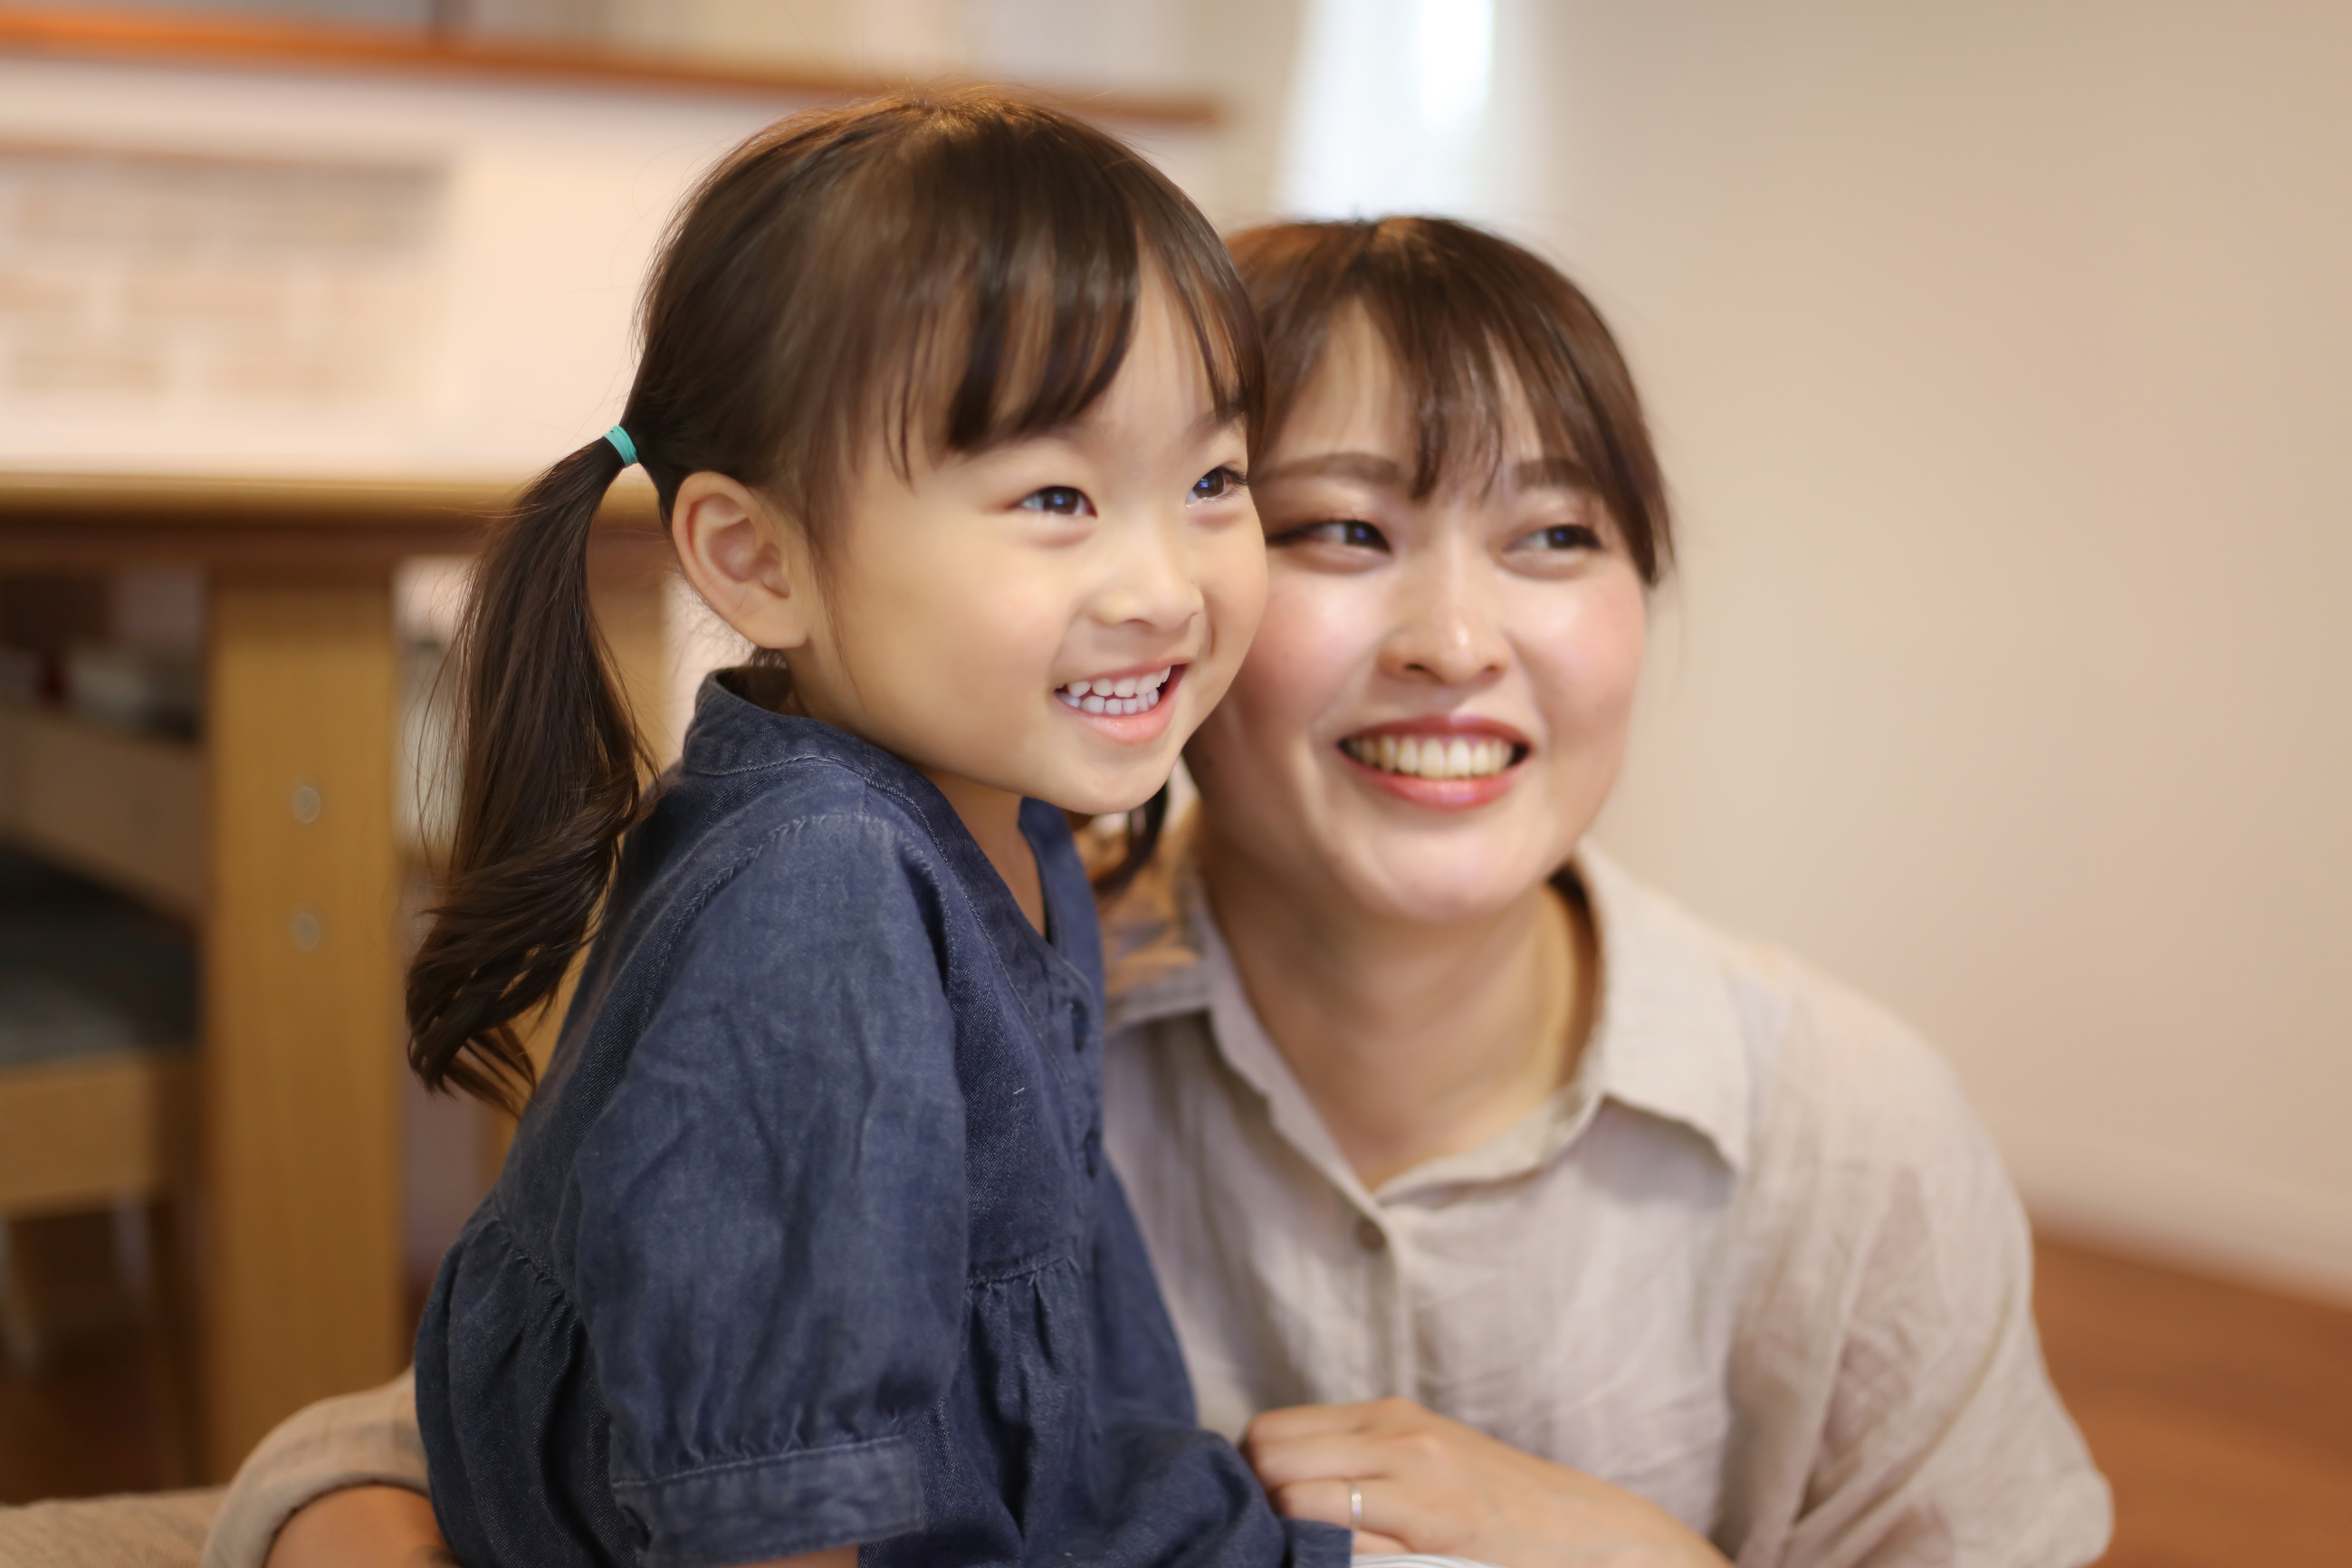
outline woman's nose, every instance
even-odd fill
[[[1503,635],[1496,610],[1467,574],[1438,568],[1426,575],[1402,597],[1398,622],[1381,649],[1381,672],[1393,678],[1456,686],[1472,684],[1502,673],[1510,662],[1510,646]]]

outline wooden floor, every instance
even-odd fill
[[[2352,1563],[2352,1312],[2200,1279],[2047,1241],[2038,1247],[2037,1310],[2052,1374],[2116,1493],[2117,1521],[2109,1568],[2342,1568]]]
[[[2116,1493],[2118,1526],[2108,1568],[2342,1568],[2352,1563],[2352,1312],[2197,1278],[2047,1241],[2039,1247],[2038,1309],[2052,1373]],[[147,1488],[155,1484],[154,1399],[146,1385],[143,1342],[135,1331],[116,1331],[83,1344],[38,1376],[0,1367],[0,1502]]]

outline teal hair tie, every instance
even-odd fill
[[[617,425],[606,433],[604,439],[613,446],[621,458],[625,467],[636,464],[639,460],[635,444],[623,426]]]

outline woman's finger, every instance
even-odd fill
[[[1394,1481],[1360,1478],[1349,1479],[1324,1477],[1269,1489],[1269,1495],[1277,1514],[1351,1528],[1356,1531],[1355,1552],[1410,1552],[1404,1542],[1409,1524],[1399,1506],[1405,1489]]]
[[[1269,1489],[1318,1479],[1379,1477],[1390,1475],[1392,1467],[1384,1457],[1381,1440],[1354,1431],[1251,1442],[1244,1447],[1244,1454],[1262,1484]]]
[[[1361,1521],[1354,1518],[1349,1480],[1323,1477],[1267,1489],[1276,1512],[1284,1516],[1360,1529],[1370,1523],[1367,1500],[1367,1518]],[[1361,1480],[1354,1483],[1360,1495],[1364,1489]]]
[[[1262,1436],[1269,1440],[1282,1440],[1364,1428],[1370,1424],[1376,1405],[1373,1402],[1344,1405],[1318,1405],[1284,1407],[1261,1413],[1252,1420],[1244,1433],[1244,1446]]]

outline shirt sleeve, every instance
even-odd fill
[[[650,1568],[748,1563],[890,1537],[924,1523],[912,1421],[939,1403],[962,1362],[966,1311],[964,1127],[937,900],[945,896],[889,824],[857,817],[798,824],[718,889],[691,922],[623,1078],[577,1156],[577,1302],[610,1420],[612,1489]]]
[[[317,1402],[286,1419],[269,1433],[240,1467],[212,1523],[203,1554],[204,1568],[261,1568],[280,1529],[302,1508],[328,1493],[356,1486],[388,1485],[425,1492],[426,1468],[415,1412],[413,1370],[377,1389]]]
[[[1852,1138],[1826,1136],[1822,1166],[1827,1186],[1846,1195],[1828,1207],[1840,1225],[1846,1302],[1840,1338],[1825,1363],[1831,1377],[1801,1504],[1777,1563],[1799,1568],[2076,1568],[2102,1554],[2112,1525],[2109,1494],[2045,1372],[2032,1310],[2032,1256],[2027,1220],[1996,1152],[1942,1063],[1898,1026],[1885,1026],[1881,1048],[1844,1062],[1850,1077],[1837,1089],[1869,1107]]]

